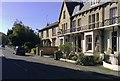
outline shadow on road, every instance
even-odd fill
[[[106,78],[111,79],[120,79],[120,77],[115,76],[111,75],[102,74],[88,71],[80,71],[66,68],[55,66],[39,63],[31,62],[22,60],[12,59],[7,58],[3,57],[2,60],[2,79],[4,80],[8,79],[6,80],[10,80],[13,79],[17,81],[19,78],[20,80],[23,79],[30,80],[36,79],[38,80],[43,79],[45,80],[54,79],[58,80],[57,79],[61,80],[59,79],[108,79]]]

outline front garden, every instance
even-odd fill
[[[70,62],[77,64],[86,66],[97,65],[101,65],[103,60],[104,59],[102,59],[99,57],[95,55],[91,56],[87,56],[83,54],[82,50],[76,46],[75,46],[71,43],[64,43],[66,44],[62,45],[59,46],[59,50],[57,51],[55,51],[54,56],[55,61],[56,60],[60,60]],[[75,48],[81,50],[81,52],[76,53],[74,50]]]

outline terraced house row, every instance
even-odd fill
[[[117,54],[120,52],[120,0],[89,0],[83,3],[84,2],[77,2],[73,1],[67,2],[67,0],[64,0],[61,10],[58,22],[53,23],[47,26],[39,31],[39,35],[42,40],[43,44],[43,46],[58,46],[67,42],[71,42],[76,46],[77,46],[82,49],[82,52],[86,55],[94,55],[97,51],[97,54],[103,55],[108,53],[108,51],[111,51],[109,55],[112,54],[112,55]],[[80,50],[76,49],[75,48],[75,52],[80,52]],[[108,64],[107,66],[109,66]]]

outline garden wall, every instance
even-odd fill
[[[43,55],[49,55],[53,54],[55,53],[53,52],[58,50],[58,47],[40,47],[40,50],[43,50]]]

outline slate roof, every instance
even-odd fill
[[[85,2],[83,7],[81,9],[77,9],[80,7],[79,5],[75,7],[72,15],[73,16],[86,11],[91,9],[102,5],[109,2],[113,1],[114,2],[118,0],[100,0],[100,3],[96,5],[91,6],[91,3],[89,1]]]
[[[55,22],[50,24],[44,28],[40,30],[39,31],[39,32],[47,29],[51,29],[50,28],[58,26],[59,23],[57,22]]]
[[[81,4],[82,6],[82,3],[80,2],[66,2],[66,5],[68,9],[70,16],[72,16],[73,11],[75,7],[76,6]]]
[[[71,0],[64,0],[64,2],[63,2],[60,14],[59,19],[59,21],[62,13],[62,12],[64,4],[65,1],[70,17],[71,16],[72,16],[73,11],[75,7],[75,6],[79,5],[83,5],[83,3],[81,2],[76,1],[74,0],[75,1]]]
[[[68,9],[68,11],[70,15],[70,16],[74,16],[86,11],[94,8],[102,5],[109,2],[116,2],[117,1],[118,2],[120,0],[100,0],[100,3],[96,5],[92,6],[91,5],[89,1],[89,0],[84,3],[80,1],[79,2],[76,0],[77,1],[73,0],[75,1],[71,0],[65,0],[66,5]],[[39,32],[50,28],[56,26],[58,26],[59,22],[54,22],[56,23],[53,23],[40,30],[39,31]],[[60,14],[59,19],[59,21],[61,16],[64,3],[65,2],[63,2]]]

